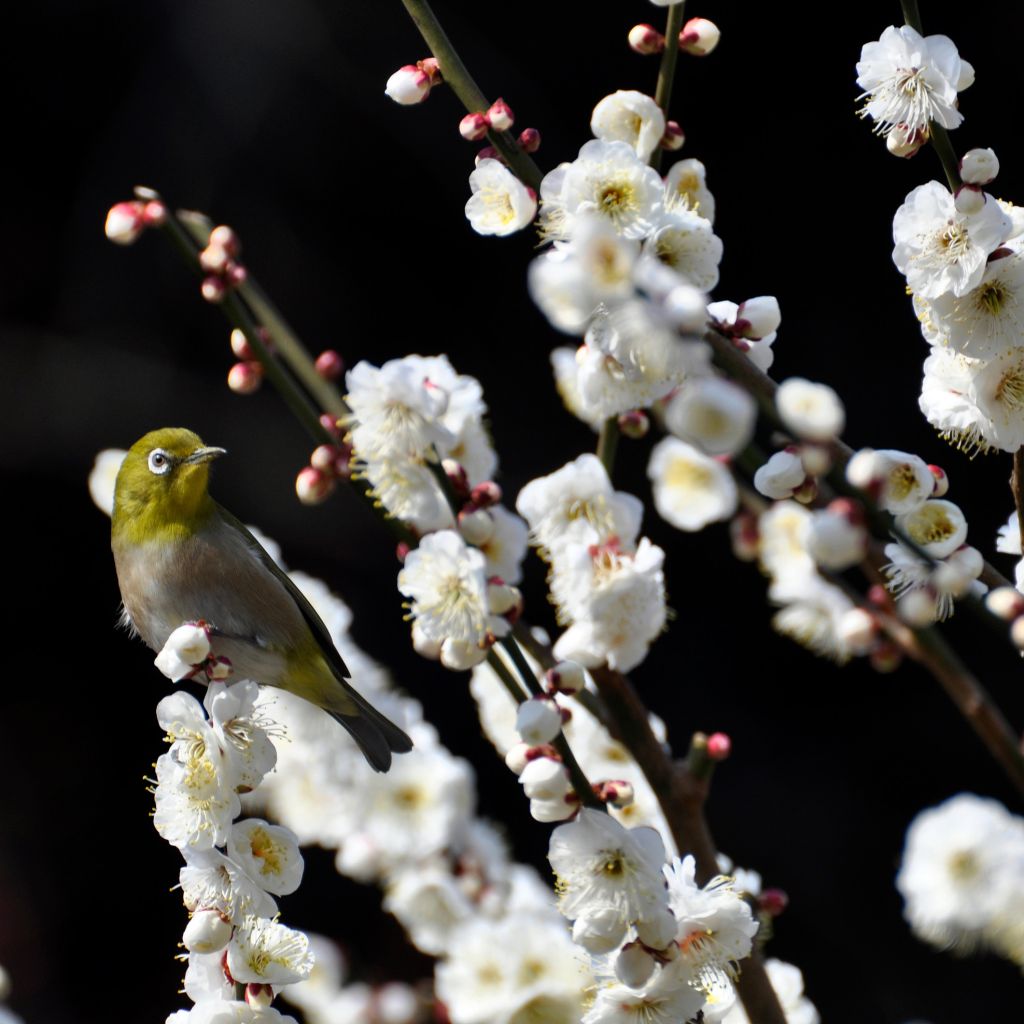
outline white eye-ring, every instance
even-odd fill
[[[157,448],[150,453],[148,460],[148,466],[151,472],[157,475],[164,475],[171,469],[172,463],[172,458],[165,450]]]

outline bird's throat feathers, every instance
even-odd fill
[[[171,542],[188,538],[205,527],[216,513],[216,504],[208,493],[209,466],[206,462],[189,466],[183,466],[166,478],[154,478],[149,472],[145,477],[119,473],[112,529],[115,537],[130,544],[141,544],[153,542]]]

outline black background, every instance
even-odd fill
[[[547,352],[561,342],[524,295],[524,274],[536,240],[527,232],[505,241],[476,237],[463,217],[473,150],[455,130],[462,112],[444,89],[419,108],[398,108],[382,94],[390,72],[427,54],[399,4],[268,0],[47,0],[5,13],[3,254],[0,366],[5,420],[0,438],[7,520],[4,702],[0,727],[0,961],[14,977],[13,1007],[30,1022],[157,1021],[182,1003],[174,951],[185,918],[172,886],[181,860],[152,830],[143,778],[162,747],[152,709],[166,690],[147,650],[113,630],[118,601],[104,518],[91,504],[84,484],[95,452],[164,425],[188,425],[232,454],[217,467],[216,496],[283,544],[288,563],[323,576],[355,608],[355,638],[425,705],[447,744],[479,765],[481,812],[504,822],[516,853],[541,865],[548,829],[530,820],[516,783],[480,737],[464,680],[416,657],[407,645],[390,539],[350,492],[312,510],[296,503],[292,483],[311,446],[270,389],[244,399],[227,391],[228,328],[157,234],[124,251],[103,239],[104,212],[142,183],[239,230],[249,267],[314,350],[332,345],[354,362],[441,351],[484,384],[507,495],[594,445],[591,434],[562,411],[551,384]],[[1019,812],[1019,799],[935,684],[911,666],[884,678],[857,664],[840,671],[773,635],[758,571],[733,561],[723,526],[694,537],[674,532],[651,514],[644,529],[669,551],[666,574],[675,620],[634,679],[681,749],[693,728],[730,732],[736,755],[717,774],[709,814],[720,847],[792,896],[769,951],[802,967],[811,997],[831,1024],[1013,1018],[1021,996],[1018,969],[994,958],[960,960],[928,949],[910,936],[892,883],[906,826],[917,811],[964,789],[997,797]],[[847,398],[849,442],[914,451],[946,466],[976,543],[992,560],[995,529],[1010,512],[1007,457],[969,460],[938,441],[915,405],[925,349],[890,254],[892,215],[907,191],[941,171],[931,153],[898,162],[854,115],[859,47],[901,16],[897,4],[843,6],[689,4],[721,25],[724,41],[707,60],[682,59],[673,110],[689,137],[682,154],[705,161],[725,248],[719,299],[777,294],[783,313],[774,373],[829,381]],[[626,49],[628,27],[664,14],[646,2],[458,4],[435,5],[487,94],[506,97],[522,126],[541,129],[543,169],[576,155],[596,100],[619,87],[652,91],[657,64]],[[1018,48],[1024,15],[1006,5],[923,4],[926,29],[950,34],[979,77],[961,101],[967,122],[953,136],[957,149],[993,145],[1003,164],[998,194],[1023,199]],[[286,921],[340,937],[364,979],[419,978],[431,969],[378,911],[379,895],[337,878],[328,855],[312,851],[304,890],[283,902]],[[1023,720],[1019,659],[963,615],[950,631],[1018,723]],[[647,442],[622,444],[616,485],[644,496]],[[526,589],[530,620],[549,623],[539,562],[531,561]]]

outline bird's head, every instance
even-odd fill
[[[205,446],[198,434],[183,428],[163,428],[146,434],[129,449],[116,478],[113,523],[115,533],[124,532],[133,539],[140,542],[180,533],[188,533],[200,526],[212,512],[214,505],[208,494],[209,462],[225,453],[225,449]]]

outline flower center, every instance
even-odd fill
[[[598,191],[597,200],[598,210],[614,221],[618,220],[636,210],[637,202],[636,191],[632,184],[627,181],[618,181],[605,183]]]
[[[1000,379],[995,390],[995,400],[1011,410],[1019,410],[1024,404],[1024,373],[1019,363],[1007,369]]]
[[[667,471],[665,479],[666,487],[688,491],[708,489],[712,479],[710,471],[705,467],[683,459],[677,459],[672,462]]]
[[[912,467],[907,464],[900,464],[889,473],[889,492],[892,498],[901,501],[910,495],[917,485],[917,479]]]
[[[1002,281],[995,280],[982,284],[977,290],[975,296],[975,302],[980,311],[993,316],[998,316],[1002,310],[1009,296],[1009,292],[1005,285]]]
[[[971,851],[964,850],[957,852],[951,856],[948,862],[948,868],[951,876],[957,881],[966,882],[975,878],[980,872],[980,867],[975,856]]]
[[[908,534],[915,543],[923,546],[943,541],[954,535],[957,530],[944,508],[923,506],[909,523]]]

